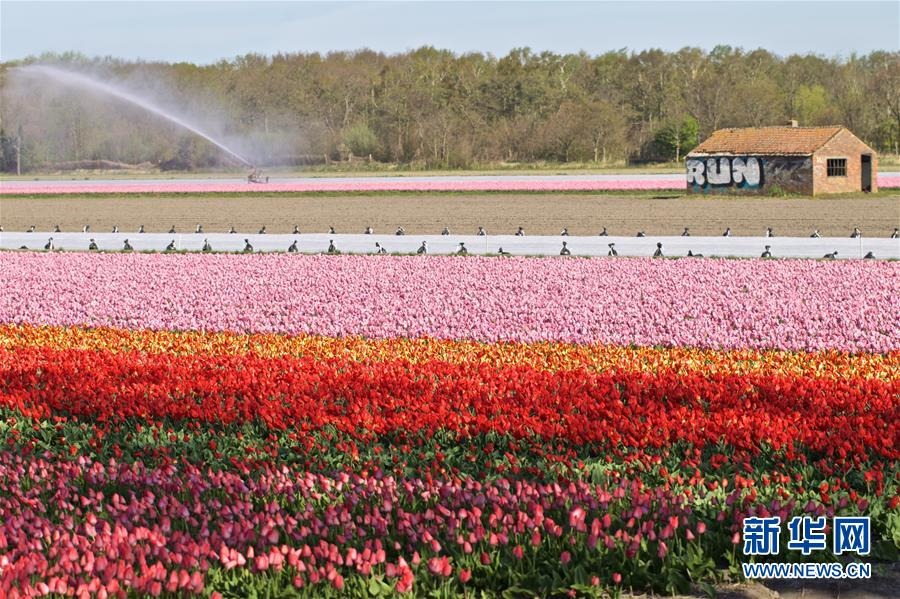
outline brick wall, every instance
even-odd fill
[[[872,155],[872,192],[877,191],[877,157],[874,151],[864,144],[847,130],[842,130],[820,149],[813,154],[813,194],[822,194],[860,192],[861,188],[861,155],[866,154]],[[845,158],[847,162],[846,177],[827,177],[827,162],[828,158]]]

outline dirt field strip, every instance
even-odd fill
[[[232,226],[240,233],[257,233],[263,225],[269,233],[290,233],[297,224],[303,233],[326,233],[332,225],[338,233],[361,233],[370,225],[378,234],[391,234],[402,225],[408,234],[439,234],[445,225],[455,234],[472,235],[483,225],[489,234],[513,234],[520,225],[528,235],[557,235],[566,226],[571,235],[596,235],[605,226],[610,235],[633,236],[641,229],[647,235],[674,236],[688,226],[692,235],[720,235],[728,227],[735,236],[760,236],[771,226],[776,236],[808,236],[817,228],[823,237],[845,237],[857,226],[869,237],[887,237],[900,223],[900,192],[872,197],[815,199],[793,198],[702,198],[673,195],[571,194],[390,194],[368,197],[363,195],[188,196],[152,196],[126,197],[59,196],[43,198],[0,197],[0,223],[6,232],[27,230],[33,224],[39,232],[51,232],[57,223],[64,232],[80,231],[86,223],[94,233],[109,232],[117,225],[123,233],[135,232],[143,224],[147,232],[167,233],[173,225],[179,233],[193,232],[199,222],[207,233],[227,232]]]

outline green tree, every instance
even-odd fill
[[[796,91],[796,116],[799,124],[803,126],[832,124],[838,117],[828,98],[828,93],[822,85],[814,84],[810,86],[802,85]]]
[[[699,123],[694,117],[688,115],[681,118],[668,120],[656,133],[654,140],[658,150],[663,158],[670,160],[680,161],[682,156],[698,145]]]
[[[365,122],[359,122],[346,127],[342,132],[342,141],[353,155],[365,157],[376,152],[378,147],[378,139],[374,131]]]
[[[16,157],[17,151],[17,139],[15,135],[9,137],[4,130],[0,127],[0,171],[16,173],[17,163]]]

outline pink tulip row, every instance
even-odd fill
[[[900,349],[900,313],[895,309],[900,290],[900,264],[890,262],[786,260],[781,261],[523,258],[346,256],[105,254],[0,252],[0,322],[173,330],[219,330],[338,336],[358,335],[372,338],[425,337],[452,339],[539,341],[732,348],[768,348],[883,352]]]
[[[320,181],[314,178],[287,182],[273,182],[263,185],[250,184],[241,182],[188,182],[168,181],[134,183],[122,182],[106,182],[73,184],[36,182],[20,185],[0,185],[0,194],[154,193],[229,193],[266,192],[364,192],[397,191],[411,192],[482,191],[609,191],[632,190],[662,190],[684,188],[684,182],[679,178],[675,180],[641,180],[631,179],[609,180],[556,180],[517,178],[499,181],[489,180],[441,180],[429,181],[417,180],[409,181],[399,177],[394,179],[329,181]]]
[[[713,525],[720,537],[733,535],[744,516],[743,490],[710,494],[704,515],[691,508],[691,496],[665,487],[645,488],[641,482],[625,480],[606,488],[582,482],[550,483],[499,480],[483,483],[470,479],[426,482],[421,479],[395,479],[377,472],[367,476],[343,473],[331,476],[270,466],[256,478],[185,464],[149,468],[139,463],[99,463],[82,456],[73,461],[21,456],[4,450],[0,457],[0,596],[32,596],[50,593],[103,596],[131,590],[156,596],[164,592],[196,593],[203,590],[209,569],[289,572],[296,586],[321,583],[341,589],[344,576],[382,572],[398,592],[411,591],[419,573],[467,581],[465,564],[516,564],[526,549],[556,555],[562,567],[575,555],[608,551],[632,561],[639,553],[663,559],[672,543],[699,542]],[[797,507],[793,500],[758,508],[787,517]],[[832,514],[841,505],[808,505],[814,513]]]
[[[877,181],[879,188],[887,189],[890,188],[900,188],[900,175],[890,174],[892,175],[880,175],[877,177]]]
[[[158,181],[122,182],[99,181],[95,183],[40,182],[6,183],[0,186],[0,194],[162,193],[239,193],[251,191],[280,192],[367,192],[390,191],[425,192],[454,191],[548,191],[610,191],[682,189],[686,186],[682,175],[654,176],[642,178],[631,177],[613,178],[576,178],[531,176],[527,177],[449,178],[417,178],[412,180],[399,177],[366,178],[338,180],[296,179],[280,182],[276,180],[264,185],[251,184],[243,182],[162,180]],[[880,188],[900,188],[900,175],[880,175],[877,180]]]

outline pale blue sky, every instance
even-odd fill
[[[793,2],[739,1],[688,2],[677,0],[651,2],[227,2],[28,2],[0,0],[0,59],[7,61],[48,52],[78,51],[91,56],[114,56],[119,58],[209,63],[253,52],[270,55],[279,52],[350,50],[366,48],[392,53],[429,45],[458,52],[479,51],[502,55],[514,47],[528,46],[537,51],[601,53],[622,48],[675,50],[688,45],[709,49],[721,43],[748,49],[764,48],[779,54],[810,53],[837,56],[900,48],[900,1],[863,2],[805,1]]]

